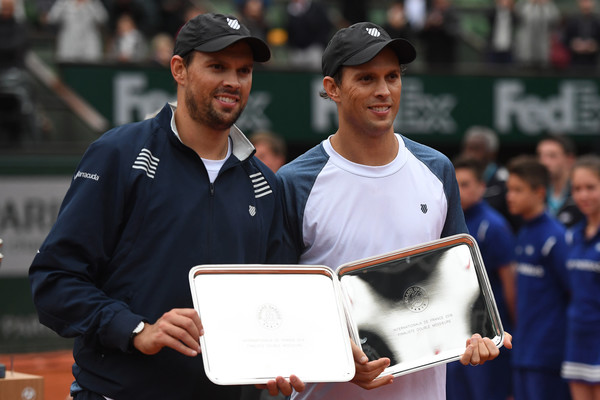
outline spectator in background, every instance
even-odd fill
[[[286,163],[286,144],[284,139],[280,136],[272,132],[266,131],[258,131],[249,136],[249,140],[254,146],[256,150],[255,156],[259,159],[275,173],[278,169]]]
[[[600,291],[600,158],[596,154],[582,157],[576,161],[572,174],[573,196],[577,205],[585,217],[584,221],[573,228],[569,233],[570,250],[567,262],[571,287],[572,299],[569,305],[566,354],[562,369],[562,376],[568,379],[573,400],[596,400],[600,398],[600,299],[598,295]]]
[[[515,55],[516,59],[522,66],[529,67],[544,68],[550,66],[550,51],[553,33],[556,28],[560,18],[560,14],[559,10],[552,0],[520,0],[516,5],[516,10],[519,21],[516,32]]]
[[[27,18],[26,11],[25,0],[14,0],[10,6],[10,7],[13,17],[17,22],[22,23],[27,23]],[[2,7],[2,4],[0,4],[0,11]],[[53,4],[55,0],[52,0]]]
[[[578,0],[579,13],[568,18],[564,32],[564,41],[570,53],[571,65],[578,67],[596,67],[600,50],[600,17],[594,11],[595,4],[594,0]]]
[[[566,309],[569,297],[568,281],[566,266],[567,246],[565,240],[565,227],[545,211],[546,188],[549,184],[549,172],[534,156],[520,156],[511,160],[508,165],[509,176],[507,182],[507,201],[510,212],[521,217],[524,222],[517,235],[515,251],[517,267],[516,322],[514,333],[514,348],[511,355],[514,369],[514,400],[568,400],[569,396],[567,383],[560,377],[560,369],[564,356],[566,325]]]
[[[323,51],[329,40],[331,32],[333,26],[325,9],[321,4],[313,0],[291,0],[287,6],[287,22],[289,61],[292,66],[304,68],[316,69],[320,68]]]
[[[119,18],[122,14],[129,14],[135,22],[137,27],[147,38],[152,37],[160,26],[159,19],[160,15],[160,11],[155,1],[137,0],[103,0],[108,11],[110,24],[109,28],[112,33],[116,31]]]
[[[265,16],[265,5],[263,0],[244,0],[239,5],[239,10],[240,20],[250,31],[252,35],[260,38],[266,41],[268,32],[270,28]]]
[[[406,15],[407,20],[408,20],[412,30],[416,32],[420,31],[424,27],[427,14],[427,4],[426,0],[404,0],[404,7]]]
[[[160,33],[155,35],[151,42],[151,61],[157,65],[162,66],[166,68],[170,67],[170,61],[173,53],[174,43],[173,37],[167,33]]]
[[[406,16],[404,8],[404,1],[394,1],[388,8],[386,12],[386,23],[382,26],[389,34],[393,38],[399,38],[412,39],[412,33],[410,24]]]
[[[132,16],[127,13],[123,13],[118,18],[115,32],[109,47],[108,54],[110,59],[116,60],[120,62],[139,62],[148,59],[148,48],[145,37],[138,28]]]
[[[35,137],[37,133],[36,119],[30,79],[25,69],[25,58],[29,45],[28,33],[25,24],[15,17],[16,7],[15,0],[0,0],[0,141],[0,145],[6,144],[10,146],[16,145],[26,136]]]
[[[102,34],[103,29],[108,20],[107,11],[99,0],[57,0],[48,13],[48,24],[58,25],[58,33],[56,41],[56,61],[61,62],[94,62],[102,60],[104,54]]]
[[[509,64],[513,62],[514,36],[514,31],[518,23],[518,18],[514,8],[514,0],[496,0],[495,7],[487,12],[487,17],[490,29],[487,46],[487,57],[489,62],[495,64]]]
[[[46,29],[48,25],[47,18],[49,12],[51,8],[55,2],[55,0],[37,0],[34,2],[36,6],[32,8],[32,21],[35,28],[42,30]]]
[[[506,181],[508,177],[507,169],[497,163],[497,156],[499,148],[499,140],[496,133],[492,129],[481,126],[471,126],[465,133],[462,143],[461,156],[467,158],[473,158],[483,163],[484,167],[483,178],[486,184],[486,190],[484,196],[485,201],[502,214],[510,223],[514,232],[519,224],[519,219],[511,215],[508,211],[506,204]]]
[[[487,272],[504,330],[511,331],[515,314],[515,290],[514,251],[515,241],[509,224],[501,214],[486,203],[483,197],[487,187],[483,178],[484,166],[479,160],[459,157],[454,163],[455,171],[460,193],[460,200],[469,233],[476,239]],[[495,361],[476,368],[470,368],[455,362],[447,365],[447,400],[507,400],[512,394],[512,376],[510,351],[503,348]]]
[[[452,4],[450,0],[433,0],[431,10],[428,12],[425,24],[420,34],[425,54],[425,61],[429,66],[436,67],[452,67],[455,63],[457,59],[457,50],[460,31],[459,16]]]
[[[189,0],[158,0],[160,20],[159,32],[168,34],[175,38],[179,30],[186,21],[184,19],[185,10]]]
[[[547,168],[550,176],[550,184],[547,190],[547,199],[546,203],[548,212],[566,226],[569,227],[575,224],[581,220],[582,216],[571,195],[571,190],[570,177],[576,156],[576,151],[574,143],[567,137],[563,135],[548,135],[538,142],[536,150],[539,161]]]

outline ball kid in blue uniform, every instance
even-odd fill
[[[509,176],[507,183],[507,202],[510,213],[521,216],[524,222],[517,235],[515,251],[515,258],[517,262],[517,280],[515,342],[512,358],[514,371],[514,400],[526,400],[569,399],[568,383],[560,377],[560,369],[564,354],[566,309],[569,297],[567,275],[565,264],[567,249],[564,226],[546,212],[545,207],[546,190],[549,180],[548,170],[532,156],[521,156],[511,160],[508,166]]]
[[[577,206],[584,216],[584,220],[569,231],[567,237],[570,248],[567,261],[567,268],[571,287],[572,299],[568,309],[567,340],[565,360],[562,369],[562,376],[568,380],[573,400],[587,400],[600,399],[600,234],[600,157],[591,155],[582,157],[576,161],[572,174],[573,198]]]
[[[486,269],[504,329],[512,333],[512,321],[514,317],[515,295],[515,269],[513,251],[515,244],[511,226],[504,217],[484,200],[486,185],[484,177],[485,164],[478,160],[464,156],[454,161],[455,172],[460,192],[460,200],[469,232],[477,241]],[[448,364],[446,386],[447,400],[506,400],[512,393],[512,375],[510,353],[508,349],[502,348],[498,357],[493,363],[488,363],[477,368],[469,368],[456,362]]]

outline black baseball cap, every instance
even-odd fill
[[[265,62],[269,60],[271,55],[268,45],[263,40],[252,36],[247,28],[239,22],[236,17],[227,15],[211,13],[205,13],[197,16],[189,20],[180,30],[176,38],[174,48],[174,55],[184,56],[194,50],[205,52],[217,52],[241,40],[243,40],[249,44],[252,50],[254,60],[258,62]]]
[[[340,29],[332,38],[324,51],[322,58],[322,71],[324,76],[332,76],[338,71],[341,66],[352,66],[364,64],[372,59],[385,47],[390,47],[396,54],[400,64],[407,64],[413,61],[416,57],[416,51],[412,44],[408,41],[400,38],[392,39],[384,29],[374,23],[366,22],[359,22],[347,28]]]

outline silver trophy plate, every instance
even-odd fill
[[[456,360],[464,353],[467,339],[476,333],[491,339],[498,348],[502,345],[504,332],[498,312],[476,241],[467,234],[454,236],[406,249],[342,265],[337,271],[343,291],[348,298],[348,310],[358,332],[356,340],[370,359],[391,358],[391,364],[382,375],[392,374],[398,376],[436,365]]]
[[[474,332],[490,338],[500,348],[504,332],[477,244],[471,236],[462,234],[343,265],[334,273],[329,267],[304,265],[202,265],[191,268],[189,277],[194,305],[203,323],[205,334],[200,338],[205,371],[210,380],[218,384],[251,384],[264,383],[279,376],[296,375],[305,382],[339,382],[351,380],[355,372],[350,339],[359,345],[370,359],[389,357],[392,363],[382,375],[401,375],[458,359],[465,350],[466,342]]]
[[[355,371],[343,299],[337,278],[331,269],[320,266],[206,265],[194,267],[189,276],[194,305],[202,321],[205,333],[200,339],[205,372],[210,380],[217,384],[253,384],[264,383],[279,376],[288,377],[293,373],[306,382],[349,381],[354,375]]]

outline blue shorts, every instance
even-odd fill
[[[568,400],[571,398],[567,381],[561,378],[560,371],[538,369],[514,368],[513,383],[514,381],[514,400]]]
[[[512,372],[510,362],[510,350],[501,347],[499,357],[480,366],[464,366],[457,361],[447,364],[446,390],[446,396],[447,400],[506,400],[512,393]]]
[[[600,327],[589,324],[583,324],[569,321],[567,328],[567,336],[565,360],[564,360],[561,373],[564,378],[568,380],[579,381],[596,384],[600,382],[600,339]]]

